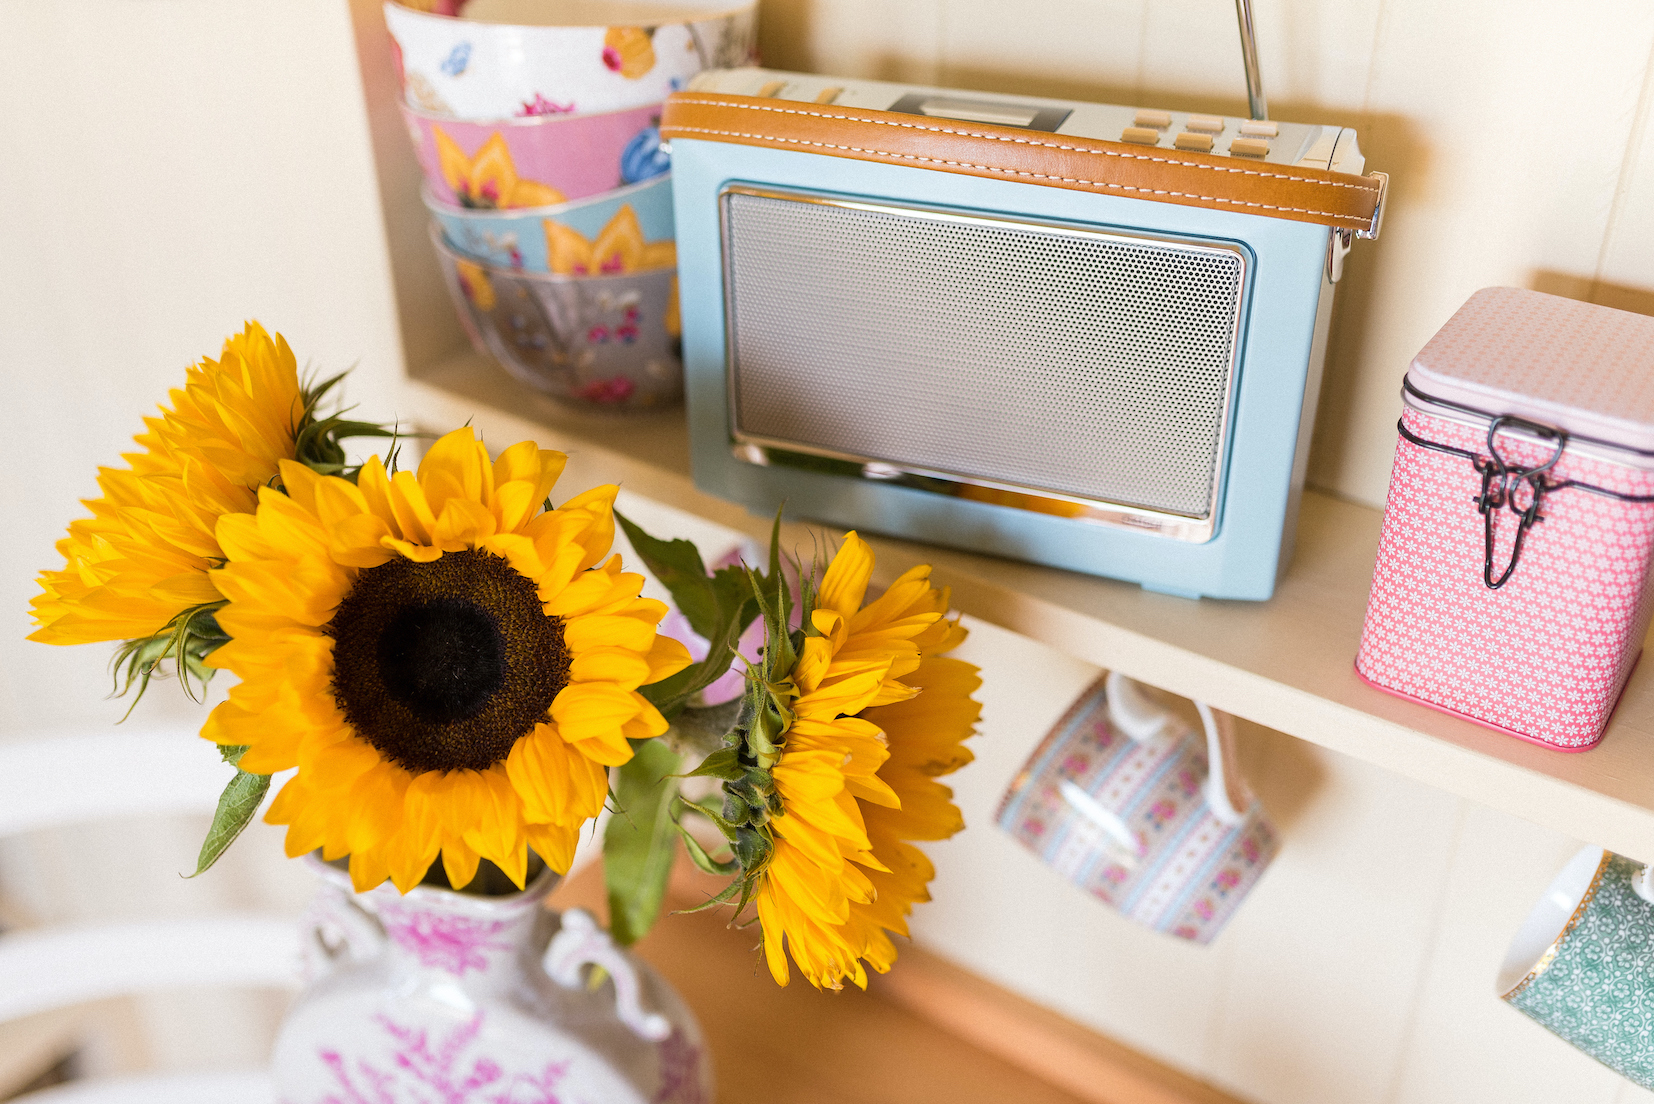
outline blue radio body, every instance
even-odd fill
[[[702,489],[766,514],[780,506],[820,521],[1141,583],[1147,589],[1192,597],[1267,599],[1289,557],[1320,377],[1337,268],[1350,236],[1311,222],[979,176],[672,133],[671,152],[693,478]],[[704,74],[695,87],[812,104],[847,83],[749,70]],[[980,97],[968,102],[1068,112],[1068,126],[1108,131],[1126,108]],[[1301,127],[1300,147],[1344,146],[1317,164],[1351,172],[1361,167],[1352,134],[1335,128]],[[913,97],[912,87],[849,81],[865,105]],[[1017,353],[1002,366],[994,342]],[[1084,344],[1078,369],[1064,351]],[[1052,348],[1027,350],[1054,333]]]

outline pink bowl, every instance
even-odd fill
[[[594,115],[539,117],[471,122],[430,115],[404,105],[402,109],[423,173],[433,195],[440,201],[464,207],[498,209],[545,206],[583,199],[666,171],[666,159],[657,154],[659,104]]]

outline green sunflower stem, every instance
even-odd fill
[[[738,698],[730,702],[704,707],[685,707],[673,718],[667,731],[662,737],[684,761],[703,761],[724,748],[739,719],[743,699]]]

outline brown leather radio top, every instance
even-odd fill
[[[1377,179],[1315,168],[1244,161],[1235,158],[1163,149],[986,124],[964,123],[897,113],[719,93],[679,92],[668,97],[661,122],[661,137],[706,140],[787,149],[1070,189],[1253,214],[1361,231],[1371,228],[1381,193]]]

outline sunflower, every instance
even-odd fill
[[[217,529],[228,563],[211,576],[229,602],[217,618],[231,639],[207,659],[242,680],[212,713],[202,734],[224,746],[246,746],[239,768],[263,775],[296,768],[265,817],[287,827],[286,849],[293,857],[319,848],[329,860],[348,854],[353,884],[363,891],[389,878],[406,893],[440,857],[451,886],[468,885],[485,856],[522,886],[530,846],[556,871],[568,870],[580,825],[601,811],[609,768],[632,758],[631,740],[660,735],[667,722],[636,690],[689,665],[684,646],[655,632],[666,606],[639,596],[643,577],[622,572],[619,555],[604,559],[612,540],[615,486],[599,487],[542,512],[566,457],[524,441],[490,462],[485,447],[464,428],[435,441],[417,471],[390,474],[376,458],[363,465],[356,484],[283,461],[279,473],[287,493],[261,490],[256,515],[226,515]]]
[[[29,639],[56,645],[145,638],[160,633],[187,610],[220,600],[207,572],[224,557],[214,531],[221,516],[254,510],[258,488],[275,478],[280,460],[293,458],[296,435],[307,408],[292,352],[279,334],[272,337],[256,322],[248,322],[242,332],[227,339],[217,362],[206,358],[188,370],[185,387],[170,394],[172,408],[145,420],[146,430],[134,439],[143,451],[124,455],[128,468],[101,468],[98,479],[101,497],[84,501],[94,516],[73,522],[58,548],[66,560],[64,569],[43,571],[39,579],[42,592],[31,601],[38,629]]]
[[[948,592],[930,586],[928,565],[909,570],[872,604],[862,605],[875,560],[867,544],[851,532],[823,577],[811,618],[816,634],[806,637],[791,679],[797,695],[771,776],[780,811],[767,821],[773,847],[752,892],[762,927],[767,964],[779,984],[789,981],[787,951],[812,985],[838,990],[846,978],[865,988],[865,965],[884,973],[896,959],[889,933],[907,934],[905,918],[915,903],[926,900],[934,868],[912,841],[946,839],[964,826],[950,789],[935,780],[971,761],[962,742],[973,733],[981,708],[970,696],[981,683],[974,665],[942,656],[965,639],[965,629],[947,618]]]

